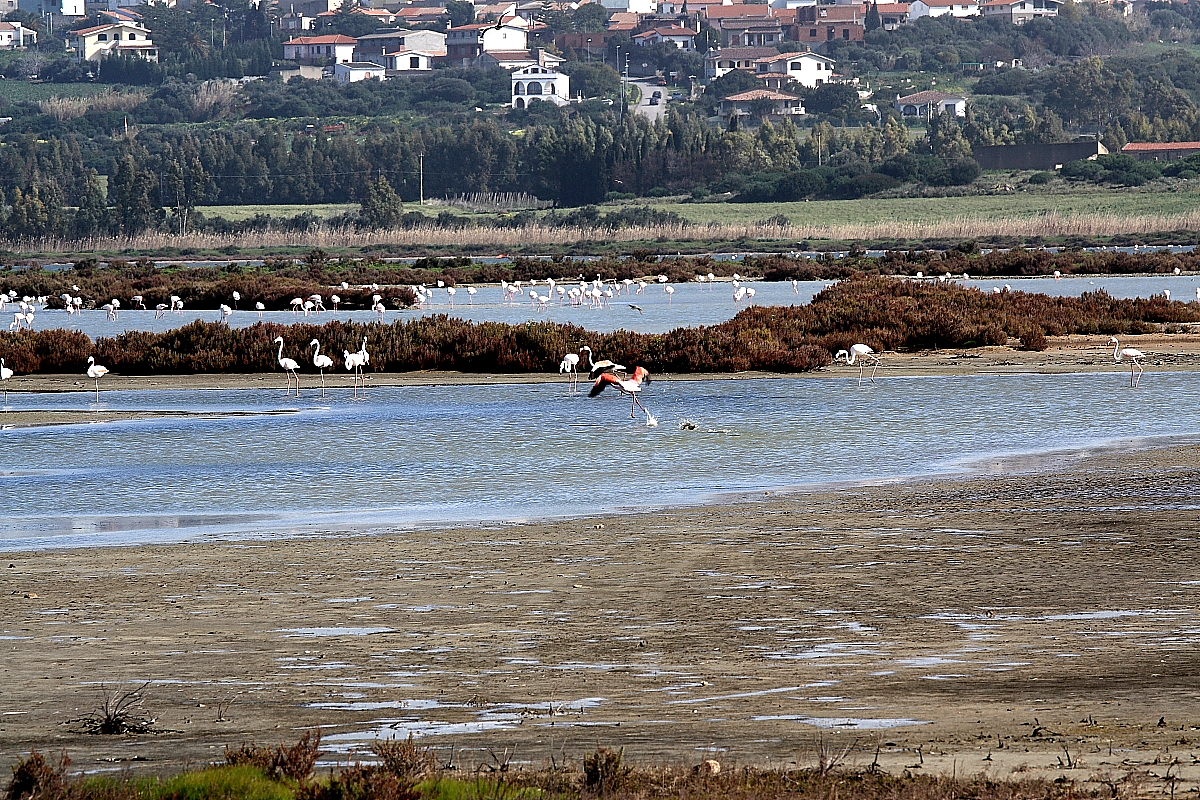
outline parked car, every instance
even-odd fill
[[[661,98],[662,96],[662,92],[658,90],[655,90],[652,94],[652,98]]]
[[[649,101],[649,105],[656,105],[660,104],[660,102],[659,98],[655,97],[651,97]]]

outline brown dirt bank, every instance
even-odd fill
[[[427,531],[331,530],[325,537],[7,554],[1,560],[6,589],[0,600],[0,763],[11,763],[32,747],[69,750],[79,768],[166,771],[219,758],[226,743],[294,741],[302,728],[321,725],[328,746],[349,748],[376,735],[415,731],[466,766],[515,746],[518,761],[576,760],[598,743],[623,747],[636,762],[720,760],[727,764],[813,763],[817,737],[859,747],[851,761],[899,770],[1085,778],[1145,771],[1145,790],[1169,792],[1168,771],[1187,792],[1200,783],[1200,761],[1191,755],[1200,730],[1200,606],[1194,564],[1200,445],[1105,454],[1036,466],[996,463],[994,473],[965,480],[894,483],[787,497],[732,498],[723,506],[495,528]],[[98,706],[101,684],[150,680],[148,704],[163,734],[105,739],[74,733],[68,721]]]

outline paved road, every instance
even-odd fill
[[[650,81],[629,81],[639,87],[641,91],[641,98],[635,110],[638,114],[647,117],[652,121],[656,121],[662,118],[665,112],[670,87],[660,86]],[[657,105],[650,105],[650,99],[655,91],[661,92],[662,96]]]

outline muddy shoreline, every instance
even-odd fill
[[[293,741],[307,728],[321,726],[331,761],[347,760],[374,736],[416,734],[465,767],[488,759],[488,751],[516,748],[516,763],[576,762],[595,745],[622,746],[636,763],[693,763],[709,756],[728,764],[810,763],[820,737],[854,747],[849,762],[886,769],[1086,780],[1144,770],[1148,791],[1167,793],[1167,767],[1184,787],[1200,783],[1200,763],[1189,755],[1200,730],[1200,597],[1193,562],[1200,507],[1200,445],[1075,457],[1014,475],[1009,464],[988,475],[857,487],[641,515],[425,531],[329,528],[316,537],[14,553],[3,556],[4,591],[0,598],[0,763],[10,763],[33,748],[69,751],[78,769],[163,773],[219,759],[226,744]],[[79,734],[69,721],[97,707],[103,689],[149,680],[146,707],[164,733],[107,739]]]

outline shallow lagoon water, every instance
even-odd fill
[[[642,294],[620,294],[608,308],[578,307],[555,303],[540,311],[526,295],[510,303],[504,302],[500,287],[481,287],[472,305],[461,288],[452,307],[445,290],[435,290],[435,301],[421,309],[389,310],[384,317],[385,323],[438,314],[474,321],[519,324],[533,319],[576,324],[600,333],[623,329],[646,333],[659,333],[682,327],[720,324],[748,306],[747,301],[734,302],[732,284],[725,282],[714,284],[671,284],[675,294],[668,296],[661,284],[649,284]],[[1118,276],[1086,276],[1062,278],[961,279],[961,274],[955,281],[988,292],[1008,286],[1014,290],[1060,296],[1078,296],[1086,292],[1103,290],[1118,298],[1147,297],[1169,291],[1175,300],[1196,301],[1200,275]],[[218,311],[187,311],[156,320],[154,311],[121,310],[118,320],[108,320],[105,311],[93,310],[70,316],[60,310],[45,310],[36,317],[35,328],[66,328],[79,330],[92,337],[112,337],[129,330],[164,332],[197,320],[213,322],[224,319]],[[308,316],[287,311],[264,312],[260,319],[256,311],[238,310],[228,319],[232,327],[247,327],[262,321],[284,324],[306,323],[319,325],[335,320],[366,322],[379,321],[379,315],[369,311],[329,311]],[[788,306],[807,303],[830,282],[816,281],[799,282],[795,288],[786,282],[748,282],[742,285],[755,289],[754,305]]]
[[[1145,445],[1150,438],[1200,436],[1200,409],[1178,399],[1194,395],[1195,374],[1148,371],[1140,389],[1130,391],[1124,371],[1070,375],[989,375],[946,377],[889,377],[885,363],[877,386],[858,387],[855,378],[653,382],[642,400],[661,423],[655,428],[629,418],[629,401],[619,397],[569,396],[563,384],[370,388],[365,400],[351,400],[349,390],[331,391],[324,401],[309,387],[299,401],[272,390],[102,392],[98,407],[89,392],[10,395],[10,406],[31,409],[153,410],[193,414],[188,417],[0,431],[0,501],[7,512],[0,526],[0,550],[181,541],[218,536],[244,539],[475,523],[498,526],[517,521],[601,513],[642,513],[675,504],[752,502],[764,492],[956,472],[1040,468],[1097,448]],[[698,423],[697,430],[680,430],[684,417]]]

